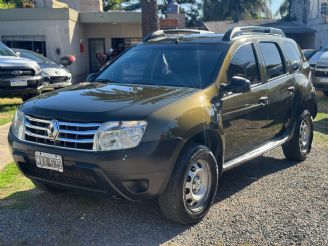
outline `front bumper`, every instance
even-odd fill
[[[313,84],[315,87],[316,88],[320,90],[328,90],[328,77],[317,77],[315,76],[313,80]]]
[[[80,150],[58,148],[45,146],[19,140],[10,132],[8,136],[9,145],[14,159],[17,165],[24,175],[31,179],[60,186],[69,189],[74,189],[97,192],[106,193],[112,196],[121,196],[130,200],[142,200],[157,196],[165,190],[182,144],[182,140],[170,140],[158,142],[152,142],[142,143],[137,147],[133,149],[106,152],[78,151]],[[35,162],[35,151],[45,152],[62,156],[64,168],[63,173],[44,169],[37,168]]]
[[[0,79],[0,96],[9,96],[7,97],[16,96],[22,96],[28,94],[32,94],[37,93],[43,90],[43,80],[42,76],[32,76],[34,77],[29,77],[27,80],[27,86],[20,86],[14,87],[10,86],[10,79]]]
[[[51,83],[49,83],[45,82],[44,85],[44,89],[47,90],[51,90],[55,89],[64,88],[69,86],[72,85],[72,82],[68,81],[65,82]]]

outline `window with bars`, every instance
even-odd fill
[[[328,3],[327,2],[323,2],[321,3],[320,14],[323,15],[327,15],[328,13]]]

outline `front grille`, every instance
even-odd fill
[[[3,79],[9,79],[14,78],[27,77],[34,76],[34,70],[32,69],[28,69],[10,68],[1,68],[0,71],[0,78]]]
[[[66,76],[54,76],[50,77],[50,83],[55,83],[66,82],[68,81],[68,77]]]
[[[318,66],[315,68],[315,72],[314,75],[317,77],[328,77],[328,69],[326,67],[322,67]]]
[[[86,169],[78,168],[67,166],[64,167],[65,171],[62,173],[56,171],[45,169],[38,168],[35,163],[29,162],[31,163],[19,163],[20,168],[23,172],[25,174],[32,177],[39,178],[45,180],[57,182],[64,184],[87,188],[92,189],[103,190],[102,186],[97,179],[97,177],[94,172],[94,171]]]
[[[99,123],[77,123],[58,121],[59,131],[58,135],[54,141],[49,138],[48,133],[48,128],[51,122],[51,120],[39,119],[26,115],[25,120],[25,140],[28,141],[47,145],[54,146],[76,149],[85,150],[93,150],[93,142],[94,136],[101,124]]]

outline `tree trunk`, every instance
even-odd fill
[[[159,30],[158,7],[157,9],[157,0],[140,0],[142,12],[142,33],[143,37],[154,31]]]

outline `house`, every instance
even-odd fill
[[[49,0],[35,0],[35,8],[27,9],[12,9],[0,10],[0,40],[10,47],[27,49],[36,51],[43,54],[54,61],[58,62],[62,56],[69,55],[74,55],[77,61],[71,67],[73,77],[73,81],[83,81],[88,74],[99,70],[99,63],[96,57],[96,53],[107,53],[112,47],[118,54],[141,40],[141,12],[126,12],[122,11],[102,12],[102,0],[65,0],[61,1]]]
[[[224,33],[228,30],[235,27],[248,26],[260,26],[273,27],[281,29],[285,32],[286,36],[295,40],[299,44],[302,49],[307,49],[315,47],[316,34],[316,30],[310,27],[303,23],[299,22],[289,22],[273,20],[268,20],[264,19],[260,20],[254,19],[248,20],[241,20],[238,22],[233,22],[232,20],[224,21],[214,21],[204,22],[203,25],[206,30],[212,31],[216,33]]]
[[[327,45],[328,41],[328,0],[292,0],[291,11],[291,17],[300,23],[302,23],[311,28],[316,30],[315,43],[315,48],[319,48]]]

